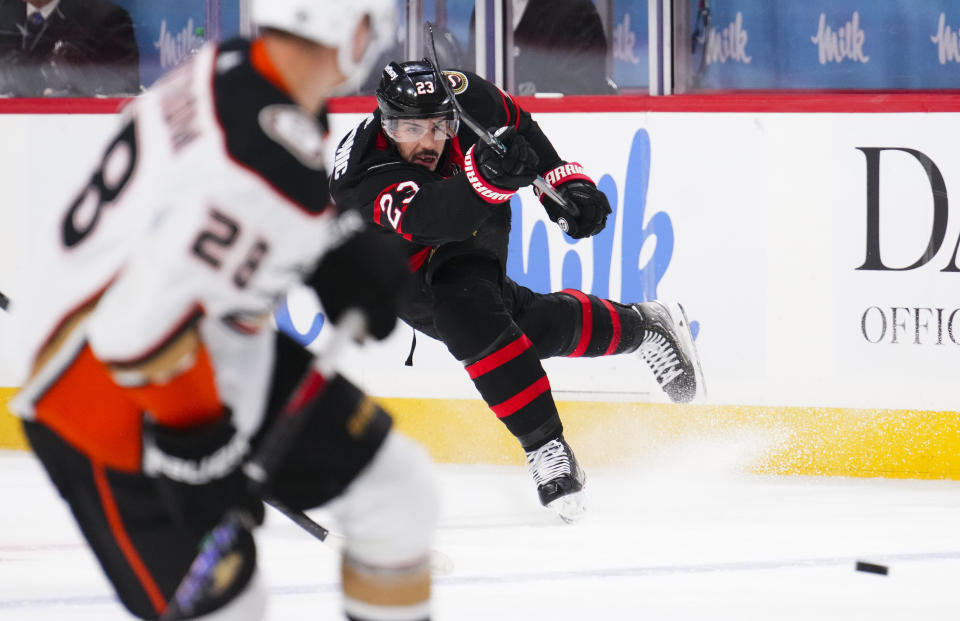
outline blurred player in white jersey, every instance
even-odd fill
[[[32,369],[14,403],[32,447],[67,503],[124,606],[138,618],[159,619],[197,552],[199,542],[229,508],[240,508],[262,521],[264,504],[250,492],[240,467],[282,409],[292,401],[310,415],[267,491],[293,509],[307,509],[337,498],[334,509],[346,537],[343,570],[345,611],[350,619],[412,621],[428,618],[430,586],[428,552],[436,521],[436,495],[425,453],[390,430],[391,418],[342,377],[327,382],[312,368],[313,357],[271,328],[270,314],[288,289],[302,280],[316,290],[331,320],[337,322],[350,307],[364,311],[370,335],[382,339],[395,325],[395,298],[407,271],[402,262],[330,206],[323,160],[325,129],[318,120],[325,98],[354,88],[394,27],[393,0],[253,0],[253,16],[261,30],[259,38],[210,45],[128,107],[84,187],[61,209],[36,209],[44,218],[34,229],[31,289],[11,304]],[[207,599],[181,617],[215,621],[253,621],[264,618],[264,590],[258,578],[254,538],[245,531],[232,569]]]

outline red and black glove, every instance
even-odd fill
[[[578,162],[564,163],[545,174],[544,179],[563,197],[573,206],[574,210],[567,210],[545,194],[535,190],[551,220],[556,223],[562,217],[567,224],[566,234],[578,239],[596,235],[605,228],[607,216],[612,212],[608,200]]]
[[[537,175],[538,156],[523,136],[512,127],[502,127],[493,134],[507,150],[501,155],[497,150],[480,140],[466,153],[464,171],[471,186],[485,201],[492,203],[502,203],[512,197],[518,189],[531,184]]]

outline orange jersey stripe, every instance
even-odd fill
[[[266,79],[285,94],[289,94],[290,90],[276,65],[270,57],[268,53],[263,39],[257,39],[251,44],[250,51],[250,60],[253,67]]]

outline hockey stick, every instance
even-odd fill
[[[462,107],[440,67],[434,39],[433,25],[429,20],[426,24],[430,55],[429,59],[433,64],[441,84],[446,94],[457,111],[461,120],[486,144],[502,156],[506,154],[507,149],[500,141],[471,117]],[[560,205],[570,218],[575,218],[580,215],[579,209],[567,200],[548,182],[543,177],[538,175],[532,183],[536,188]],[[565,232],[569,231],[568,219],[561,216],[557,220],[558,226]]]
[[[326,528],[311,518],[303,511],[291,508],[280,500],[272,496],[264,496],[263,500],[283,514],[319,541],[330,544],[336,549],[340,549],[340,542],[331,537],[331,532]]]
[[[255,521],[246,511],[234,508],[227,511],[220,523],[210,531],[201,543],[199,552],[158,621],[176,621],[190,616],[214,588],[221,563],[233,552],[241,533],[254,529]],[[294,405],[288,405],[265,437],[263,443],[244,468],[252,492],[260,497],[280,460],[305,423],[306,413]],[[317,387],[311,372],[299,385],[292,400],[292,404],[297,404],[297,396],[301,391],[322,390],[332,379],[340,352],[347,342],[361,338],[365,330],[365,319],[359,311],[349,311],[342,319],[324,356],[317,359],[312,368],[320,374],[324,383]]]

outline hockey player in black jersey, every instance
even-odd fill
[[[399,235],[406,239],[409,268],[416,273],[415,289],[401,306],[401,318],[416,329],[443,342],[465,368],[484,400],[522,445],[542,503],[570,522],[585,512],[584,474],[566,440],[541,359],[556,356],[594,356],[635,353],[647,362],[661,387],[673,401],[688,402],[703,397],[704,387],[699,361],[682,307],[654,302],[623,304],[573,290],[544,294],[522,287],[505,275],[510,217],[509,198],[540,174],[577,209],[573,217],[544,194],[540,199],[553,222],[565,217],[571,237],[586,238],[603,230],[610,210],[608,201],[578,163],[563,161],[535,121],[507,94],[473,73],[462,71],[437,72],[428,60],[386,65],[377,91],[378,109],[339,143],[330,190],[339,205],[357,209],[386,236]],[[464,111],[485,127],[494,128],[507,151],[502,156],[459,123],[458,115],[439,79],[447,79]]]

